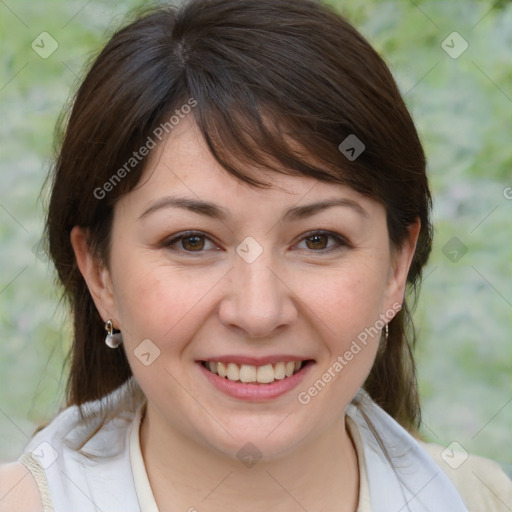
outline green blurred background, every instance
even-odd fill
[[[331,0],[382,54],[392,71],[416,122],[428,157],[428,166],[434,200],[435,243],[415,315],[419,339],[417,355],[424,421],[422,431],[424,438],[444,446],[456,440],[465,450],[500,461],[512,474],[512,407],[511,374],[512,293],[512,179],[511,173],[512,53],[512,3],[507,1],[421,1]],[[37,422],[52,418],[63,399],[66,375],[63,365],[70,342],[70,322],[54,282],[54,273],[38,243],[43,229],[45,196],[38,197],[50,164],[54,124],[61,110],[75,90],[85,63],[94,56],[131,8],[144,4],[139,0],[108,1],[104,0],[0,0],[0,345],[0,462],[17,458]],[[44,59],[31,46],[39,41],[45,31],[58,43],[58,49]]]

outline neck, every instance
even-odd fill
[[[197,443],[164,421],[149,405],[140,429],[140,445],[148,476],[159,511],[176,510],[202,510],[210,512],[224,511],[232,508],[236,503],[236,509],[245,512],[252,512],[268,509],[278,512],[287,512],[291,510],[321,510],[325,512],[355,512],[358,501],[359,476],[356,452],[342,416],[320,436],[310,443],[303,445],[292,453],[277,459],[260,461],[248,466]]]

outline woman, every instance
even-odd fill
[[[115,34],[92,65],[75,98],[55,168],[47,228],[50,252],[74,314],[74,340],[66,406],[51,423],[37,430],[17,462],[3,468],[3,511],[223,511],[227,510],[424,511],[510,510],[512,484],[494,462],[472,457],[452,471],[441,455],[442,447],[420,443],[413,437],[420,415],[411,347],[413,343],[405,290],[414,291],[431,249],[430,196],[423,152],[415,127],[384,62],[354,28],[329,8],[309,0],[193,0],[180,8],[157,7]]]

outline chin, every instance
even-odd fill
[[[226,428],[232,436],[223,430],[216,429],[217,438],[204,438],[207,445],[221,455],[241,462],[249,467],[258,461],[268,461],[275,460],[290,454],[303,442],[308,438],[310,433],[305,430],[306,424],[302,421],[300,426],[292,419],[293,413],[289,417],[290,421],[286,420],[286,415],[272,415],[262,421],[262,415],[254,415],[249,418],[240,418],[239,422],[232,418]]]

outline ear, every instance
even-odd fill
[[[391,266],[388,280],[386,296],[386,306],[391,309],[394,304],[403,304],[408,274],[415,251],[421,225],[420,219],[418,217],[415,222],[411,224],[408,230],[408,234],[401,247],[397,248],[392,251],[391,262]]]
[[[107,268],[97,255],[92,252],[88,242],[88,230],[78,226],[74,226],[70,234],[70,239],[79,269],[86,282],[90,293],[98,311],[104,322],[111,318],[115,328],[119,325],[117,318],[111,275]]]

